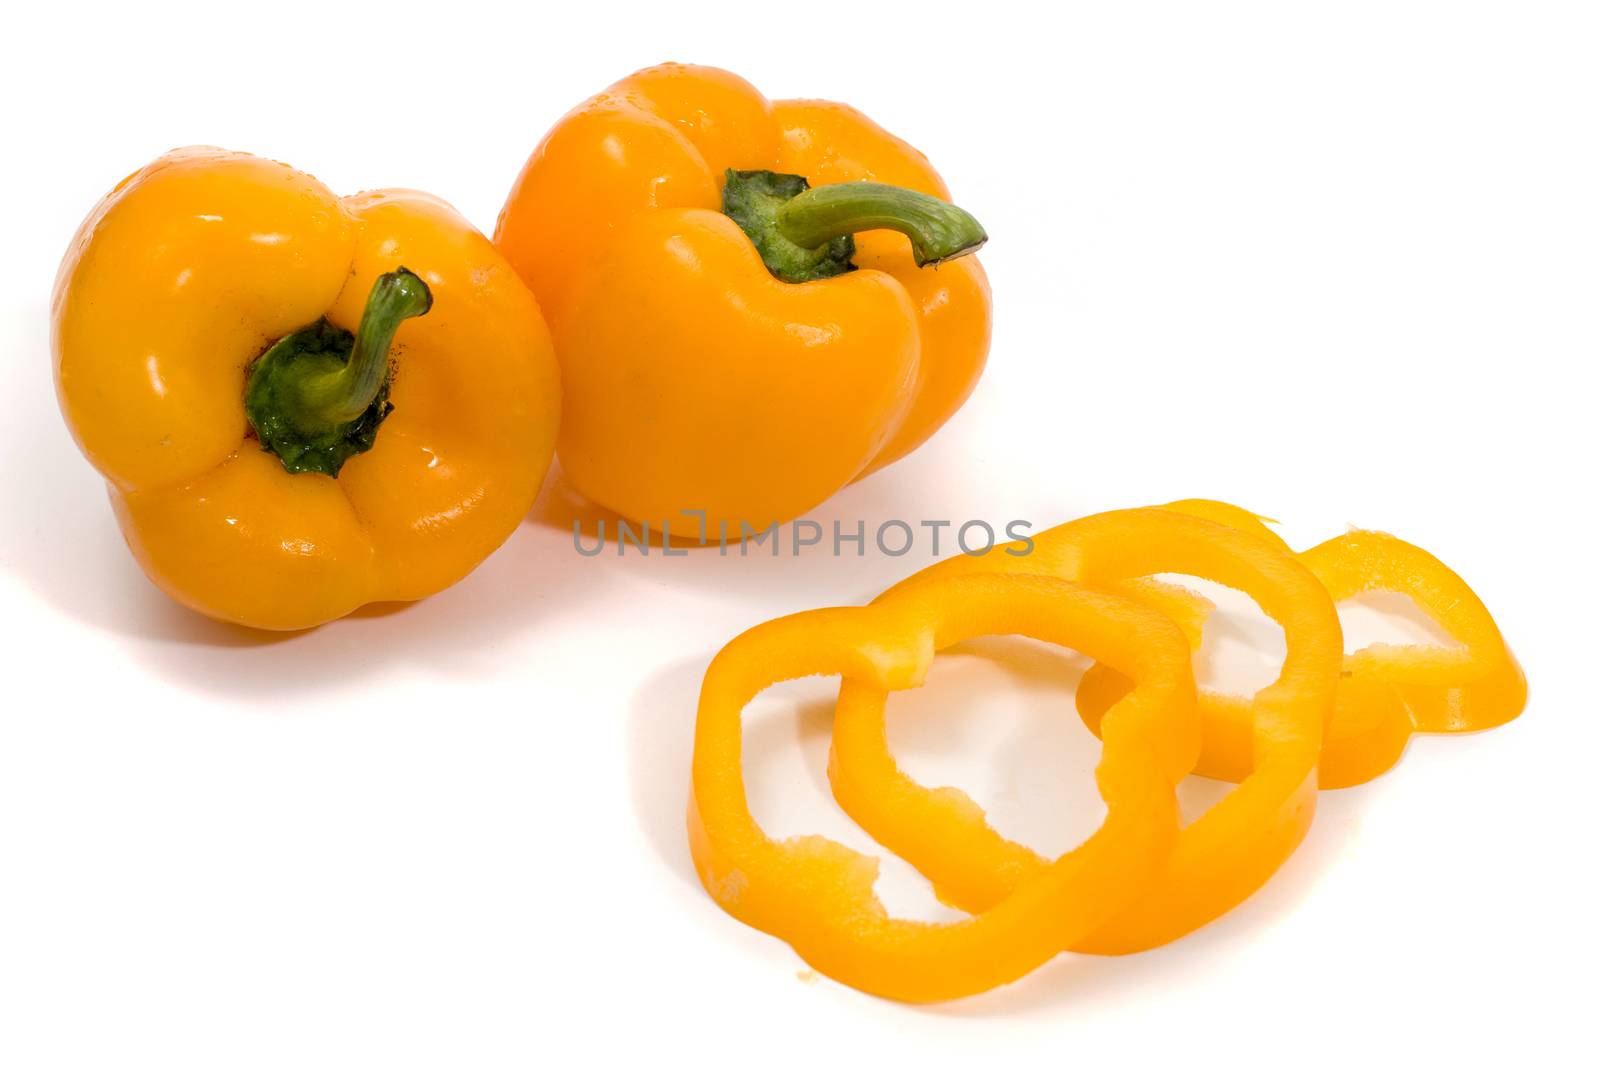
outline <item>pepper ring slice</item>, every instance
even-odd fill
[[[1182,831],[1176,852],[1156,883],[1101,927],[1072,943],[1073,950],[1115,955],[1165,944],[1223,914],[1264,884],[1302,840],[1314,816],[1318,757],[1325,725],[1332,714],[1343,639],[1332,600],[1317,579],[1286,550],[1227,525],[1170,511],[1148,508],[1101,513],[1038,534],[1030,553],[991,552],[983,557],[954,557],[901,582],[874,604],[889,604],[944,574],[1039,571],[1093,585],[1135,591],[1129,580],[1160,573],[1184,573],[1206,578],[1247,593],[1285,630],[1287,653],[1278,679],[1253,697],[1253,771],[1226,797]],[[887,746],[882,701],[846,691],[835,718],[830,774],[836,800],[865,830],[928,877],[944,899],[969,912],[984,911],[1028,890],[1050,862],[995,832],[970,799],[916,784],[900,773]]]
[[[1387,771],[1398,761],[1413,732],[1457,732],[1493,728],[1515,718],[1526,704],[1526,679],[1484,603],[1454,571],[1425,550],[1385,533],[1356,529],[1296,555],[1338,601],[1375,589],[1405,594],[1458,644],[1456,648],[1417,644],[1369,646],[1346,655],[1332,719],[1324,741],[1318,780],[1323,789],[1359,785]],[[1249,773],[1252,761],[1249,699],[1201,689],[1199,699],[1207,739],[1196,773],[1236,783]],[[1259,517],[1243,509],[1216,501],[1186,499],[1161,508],[1211,518],[1257,535],[1287,550],[1288,546]],[[1080,714],[1092,728],[1101,713],[1125,691],[1128,683],[1105,665],[1095,665],[1083,678],[1076,697]],[[1175,595],[1173,585],[1140,590],[1138,600],[1171,613],[1199,647],[1195,597]]]
[[[1171,619],[1129,600],[1046,576],[982,575],[923,582],[893,598],[867,607],[822,609],[788,616],[755,627],[729,642],[708,668],[699,702],[688,825],[691,849],[701,881],[720,906],[741,921],[786,940],[818,971],[870,993],[903,1001],[928,1002],[970,995],[1019,978],[1099,927],[1168,867],[1179,832],[1175,786],[1190,770],[1198,753],[1199,733],[1187,640]],[[941,925],[889,917],[873,891],[878,861],[822,836],[772,840],[749,812],[741,766],[741,711],[756,694],[779,681],[815,674],[842,674],[841,697],[847,704],[867,693],[920,686],[937,649],[981,634],[1021,634],[1078,648],[1138,681],[1103,720],[1105,746],[1095,777],[1108,811],[1104,824],[1078,848],[1031,872],[1032,876],[964,921]]]

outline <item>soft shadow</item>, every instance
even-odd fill
[[[699,885],[687,845],[686,815],[689,792],[695,718],[701,681],[711,652],[678,662],[656,673],[639,687],[629,711],[628,757],[633,806],[643,834],[666,868],[698,889]],[[825,737],[831,730],[834,700],[802,702],[788,714],[755,716],[747,720],[743,731],[746,764],[757,767],[767,764],[769,755]],[[752,811],[761,810],[760,789],[775,785],[757,769],[748,785]],[[830,789],[823,765],[807,765],[809,787],[826,796]]]
[[[1078,846],[1103,823],[1105,807],[1092,775],[1101,755],[1101,743],[1082,723],[1073,701],[1077,685],[1091,661],[1073,650],[1021,636],[982,636],[942,650],[924,687],[891,696],[886,717],[889,741],[902,771],[927,787],[956,786],[984,807],[995,830],[1045,856],[1054,857]]]
[[[1459,648],[1462,644],[1448,632],[1407,593],[1387,590],[1371,590],[1362,592],[1336,603],[1344,633],[1347,653],[1376,644],[1408,645],[1413,644],[1445,648]]]
[[[711,652],[677,662],[655,673],[637,688],[629,710],[627,755],[632,802],[643,835],[663,864],[676,875],[698,888],[699,884],[688,849],[686,819],[696,712],[701,683]]]
[[[163,674],[184,684],[208,688],[235,698],[274,700],[287,695],[359,685],[371,671],[398,663],[450,677],[476,678],[505,669],[507,647],[525,649],[516,662],[519,669],[549,651],[529,636],[558,619],[564,606],[594,593],[604,577],[567,564],[559,545],[543,544],[524,527],[474,572],[456,585],[422,602],[371,604],[337,622],[296,635],[259,635],[246,629],[219,625],[172,605],[152,587],[146,595],[146,611],[162,611],[173,628],[135,645],[138,654]],[[175,612],[190,616],[180,622],[171,619]]]
[[[913,1011],[957,1017],[1003,1017],[1092,1015],[1104,1004],[1146,994],[1155,986],[1181,986],[1206,980],[1229,956],[1249,951],[1252,943],[1269,935],[1272,928],[1290,919],[1323,875],[1355,842],[1366,805],[1383,801],[1370,799],[1369,789],[1322,792],[1318,798],[1319,812],[1304,842],[1264,886],[1224,916],[1166,945],[1131,955],[1106,957],[1066,953],[1015,983],[954,1003],[915,1007]]]
[[[600,524],[604,522],[608,536],[613,538],[619,516],[582,496],[569,482],[558,459],[553,461],[544,489],[524,521],[572,536],[575,528],[587,544],[592,544],[600,535]]]

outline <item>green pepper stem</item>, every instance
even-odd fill
[[[379,276],[371,289],[348,362],[340,368],[302,378],[299,384],[300,402],[296,421],[306,428],[338,426],[353,421],[367,411],[387,382],[390,344],[403,320],[425,314],[432,306],[431,290],[418,275],[404,267]]]
[[[784,237],[803,248],[815,249],[836,238],[863,231],[879,229],[895,230],[909,237],[915,261],[919,267],[932,265],[976,251],[988,240],[981,224],[968,212],[945,201],[913,190],[874,182],[859,181],[810,188],[784,203],[776,212],[776,222]]]
[[[426,313],[432,307],[432,293],[420,277],[403,267],[379,277],[372,287],[356,336],[322,319],[276,341],[249,367],[244,396],[245,414],[263,448],[277,456],[290,473],[316,473],[336,477],[345,461],[372,448],[379,426],[393,408],[389,401],[389,348],[402,321]]]

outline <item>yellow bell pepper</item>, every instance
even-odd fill
[[[802,514],[853,481],[913,451],[960,407],[979,379],[990,341],[988,281],[972,253],[986,238],[975,218],[950,204],[944,183],[922,154],[847,106],[817,101],[769,101],[750,84],[724,70],[669,64],[636,73],[575,109],[551,130],[528,160],[500,216],[495,241],[532,287],[551,322],[568,394],[559,448],[563,473],[582,494],[630,519],[693,536],[702,520],[713,537],[739,538]]]
[[[219,619],[270,629],[302,629],[339,617],[369,602],[425,598],[465,576],[516,528],[538,492],[557,434],[560,387],[550,339],[533,297],[491,244],[441,200],[413,191],[387,190],[340,199],[313,178],[279,163],[211,147],[170,152],[120,183],[83,222],[61,265],[52,303],[55,370],[60,408],[82,451],[108,482],[113,507],[134,556],[155,584],[189,607]]]

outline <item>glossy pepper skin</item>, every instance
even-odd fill
[[[114,509],[131,550],[153,582],[180,602],[215,618],[267,629],[304,629],[342,616],[367,602],[415,600],[438,592],[465,576],[513,531],[533,502],[552,454],[559,416],[559,375],[547,330],[532,295],[490,243],[445,203],[422,192],[387,190],[340,199],[313,178],[280,163],[212,147],[171,152],[124,180],[86,218],[61,264],[53,299],[53,344],[59,405],[82,451],[107,480]],[[402,268],[432,298],[424,316],[405,319],[388,347],[387,411],[365,452],[351,456],[334,475],[291,471],[254,436],[243,399],[253,364],[274,342],[322,320],[355,333],[378,277]]]
[[[551,323],[568,399],[558,448],[564,473],[583,494],[628,518],[691,536],[697,532],[685,509],[705,510],[712,538],[723,523],[730,538],[800,515],[853,481],[913,451],[955,413],[973,389],[985,363],[990,337],[990,291],[982,266],[970,256],[919,269],[905,235],[882,230],[856,233],[855,272],[796,284],[770,274],[745,231],[721,210],[726,171],[768,170],[807,178],[812,188],[868,179],[948,200],[946,186],[923,155],[847,105],[809,100],[769,101],[743,79],[713,68],[667,64],[636,73],[573,110],[549,133],[528,160],[501,214],[495,241],[535,292]]]

